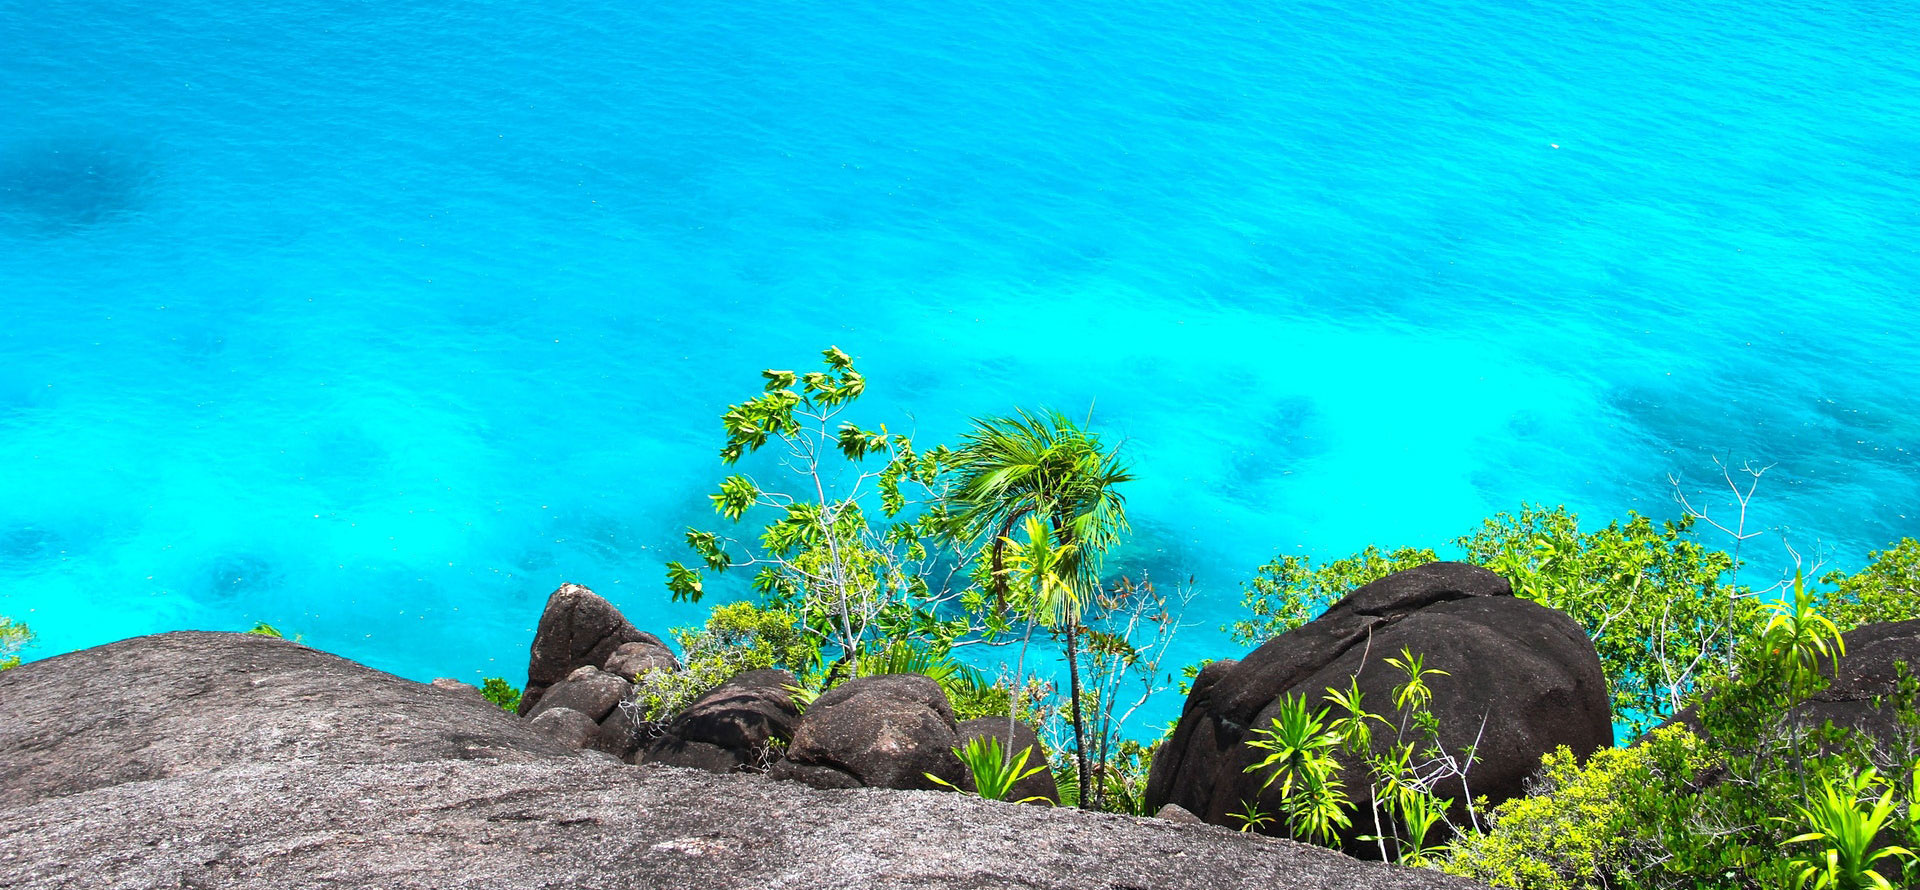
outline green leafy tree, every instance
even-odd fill
[[[485,698],[509,714],[517,715],[522,691],[503,678],[484,678],[481,693]]]
[[[846,353],[832,347],[823,352],[824,370],[801,374],[782,370],[764,370],[764,392],[721,415],[726,438],[719,457],[730,466],[772,444],[793,485],[790,492],[742,472],[728,476],[710,498],[717,513],[736,524],[754,514],[771,516],[754,540],[744,541],[719,533],[689,528],[685,540],[699,558],[699,567],[669,562],[666,582],[675,600],[698,601],[705,593],[703,573],[753,568],[752,589],[796,613],[801,626],[821,644],[835,646],[841,665],[850,665],[872,639],[941,633],[950,638],[966,631],[967,621],[942,615],[939,606],[956,598],[965,585],[954,585],[955,566],[965,564],[964,554],[936,552],[953,544],[958,525],[943,502],[945,478],[956,456],[943,446],[919,452],[907,436],[863,428],[841,419],[843,412],[864,393],[866,382]],[[860,469],[875,460],[878,468]]]
[[[1598,652],[1610,686],[1615,723],[1624,725],[1628,736],[1638,736],[1679,709],[1702,671],[1728,655],[1744,633],[1750,636],[1762,608],[1757,599],[1722,582],[1733,567],[1732,557],[1691,540],[1692,518],[1657,524],[1637,513],[1593,531],[1582,531],[1577,516],[1562,506],[1549,509],[1527,505],[1516,515],[1503,513],[1486,521],[1480,530],[1457,541],[1468,560],[1509,578],[1516,594],[1567,614],[1582,626]],[[1734,611],[1731,625],[1724,614],[1730,603]]]
[[[1310,621],[1353,590],[1398,571],[1436,561],[1439,557],[1429,548],[1406,548],[1386,553],[1371,544],[1361,552],[1317,567],[1307,555],[1280,555],[1258,569],[1254,578],[1243,586],[1242,603],[1250,617],[1234,622],[1227,628],[1239,644],[1256,645]]]
[[[1088,752],[1078,659],[1078,631],[1084,602],[1099,589],[1102,555],[1118,543],[1128,527],[1120,485],[1134,478],[1115,452],[1104,447],[1098,436],[1060,412],[1020,413],[1013,416],[977,419],[954,461],[959,477],[949,496],[969,539],[984,543],[987,580],[1001,606],[1005,605],[1009,582],[1008,551],[1021,546],[1016,537],[1022,530],[1029,546],[1044,541],[1047,563],[1042,567],[1030,561],[1024,569],[1032,593],[1029,605],[1063,627],[1069,675],[1069,703],[1075,739],[1079,800],[1088,800]]]
[[[1912,538],[1904,538],[1893,547],[1870,553],[1870,564],[1859,572],[1849,575],[1836,571],[1823,576],[1822,581],[1836,588],[1825,597],[1821,610],[1840,628],[1849,629],[1871,623],[1909,620],[1920,617],[1920,542]]]

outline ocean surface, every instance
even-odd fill
[[[1715,458],[1771,466],[1755,494],[1745,554],[1768,573],[1788,564],[1786,545],[1841,569],[1920,526],[1920,0],[1833,2],[1092,2],[608,3],[0,0],[0,610],[39,632],[33,659],[146,632],[272,624],[312,644],[412,678],[521,678],[543,598],[563,580],[589,584],[655,631],[696,622],[707,606],[670,605],[661,578],[687,524],[710,526],[723,407],[757,392],[762,367],[807,368],[830,343],[853,353],[871,384],[853,419],[952,443],[971,417],[1045,405],[1091,418],[1134,464],[1132,541],[1111,568],[1195,589],[1176,660],[1240,654],[1218,627],[1236,615],[1239,585],[1276,552],[1338,557],[1365,545],[1438,545],[1525,501],[1568,505],[1590,521],[1677,513],[1673,484],[1731,520]]]

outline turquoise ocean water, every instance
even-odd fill
[[[872,384],[857,419],[951,442],[970,417],[1019,405],[1093,411],[1096,426],[1121,438],[1141,477],[1131,488],[1133,544],[1117,566],[1165,580],[1192,578],[1199,593],[1179,656],[1239,653],[1216,631],[1234,613],[1238,584],[1274,552],[1341,555],[1368,543],[1435,545],[1524,500],[1567,504],[1592,519],[1673,512],[1669,473],[1691,493],[1718,485],[1714,454],[1774,464],[1756,498],[1755,525],[1784,530],[1786,542],[1853,568],[1868,549],[1920,530],[1920,2],[323,3],[0,1],[0,613],[30,622],[42,641],[31,658],[145,632],[276,624],[313,644],[418,679],[523,674],[526,645],[545,595],[564,579],[607,593],[644,627],[689,623],[704,609],[668,605],[660,570],[687,523],[709,524],[719,412],[757,389],[759,368],[804,366],[829,343],[858,357]],[[1785,562],[1781,531],[1748,546],[1770,570]]]

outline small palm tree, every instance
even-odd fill
[[[1077,654],[1077,628],[1086,592],[1100,590],[1100,560],[1105,551],[1116,545],[1127,528],[1123,497],[1115,487],[1133,478],[1114,452],[1104,449],[1098,437],[1059,412],[1018,412],[1012,417],[977,419],[958,456],[959,478],[953,498],[969,537],[986,544],[986,566],[997,603],[1004,609],[1010,576],[1009,553],[1024,546],[1013,535],[1024,528],[1029,545],[1041,543],[1047,556],[1044,572],[1027,559],[1023,567],[1036,596],[1035,609],[1064,626],[1081,800],[1087,800],[1088,771]]]

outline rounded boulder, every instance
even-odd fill
[[[820,787],[876,787],[932,790],[942,788],[928,774],[959,787],[965,780],[965,769],[953,751],[958,730],[951,706],[938,684],[926,677],[909,673],[855,678],[823,694],[806,711],[784,758],[768,771],[773,778],[799,780]]]

